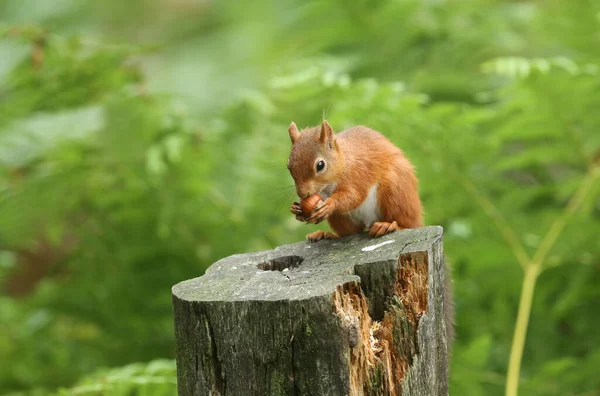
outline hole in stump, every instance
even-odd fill
[[[294,255],[290,256],[286,256],[280,257],[270,260],[266,262],[260,263],[256,266],[261,270],[270,271],[282,271],[285,269],[290,269],[298,267],[303,261],[302,257]]]

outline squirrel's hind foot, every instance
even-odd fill
[[[339,238],[338,236],[330,232],[322,231],[323,230],[319,230],[314,232],[307,235],[306,237],[306,241],[310,243],[319,241],[325,239],[335,239]]]
[[[391,222],[393,223],[385,222],[375,222],[370,229],[369,234],[372,237],[380,237],[384,235],[388,234],[397,230],[401,230],[396,221]]]

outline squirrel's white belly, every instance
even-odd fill
[[[368,195],[364,202],[356,209],[348,213],[353,222],[357,224],[363,223],[368,229],[372,226],[375,221],[380,221],[380,212],[378,207],[377,192],[377,185],[374,185],[369,191]]]

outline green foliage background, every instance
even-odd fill
[[[537,280],[521,369],[521,395],[600,395],[600,176],[600,3],[596,1],[515,1],[383,0],[371,1],[255,0],[251,2],[194,0],[79,1],[3,0],[0,4],[0,257],[0,393],[15,395],[72,394],[175,395],[175,372],[170,287],[181,280],[198,276],[213,262],[225,256],[299,241],[315,227],[298,223],[287,211],[294,191],[285,165],[290,146],[286,128],[293,119],[300,127],[318,123],[324,114],[337,131],[359,123],[378,129],[399,145],[417,166],[427,223],[445,226],[445,250],[452,262],[457,310],[457,338],[451,370],[451,395],[502,395],[524,273],[530,258],[546,249]]]

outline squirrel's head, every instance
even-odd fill
[[[320,127],[305,128],[301,133],[292,121],[288,131],[292,142],[292,148],[288,163],[288,168],[295,183],[297,195],[302,199],[314,194],[319,193],[329,185],[337,181],[343,169],[343,157],[338,143],[331,127],[327,121],[323,121]]]

